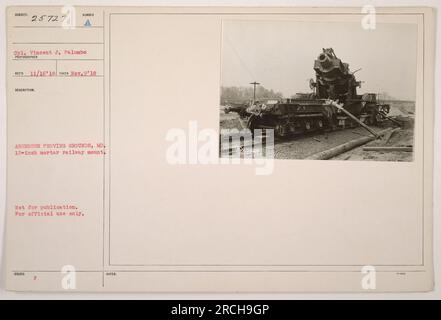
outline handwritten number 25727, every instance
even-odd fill
[[[33,15],[31,19],[32,22],[57,22],[61,21],[62,23],[66,17],[66,15],[59,16],[57,15]]]

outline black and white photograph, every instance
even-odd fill
[[[223,24],[220,111],[220,128],[222,141],[228,141],[228,135],[233,136],[249,131],[254,137],[271,133],[274,138],[274,159],[360,160],[413,162],[417,62],[417,25],[409,23],[377,23],[374,28],[364,28],[360,22],[326,22],[263,20],[224,20]],[[245,139],[240,146],[241,154],[245,148],[256,146],[256,140]],[[229,149],[223,146],[221,156],[234,154],[231,149],[237,146],[233,139]]]

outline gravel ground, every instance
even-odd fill
[[[242,129],[238,114],[234,112],[231,112],[227,114],[222,110],[221,109],[220,116],[220,127],[223,129],[237,129],[241,130]]]
[[[364,151],[363,148],[367,146],[396,146],[398,147],[413,146],[413,126],[411,127],[405,125],[403,128],[393,133],[388,142],[385,144],[385,139],[373,141],[335,157],[333,160],[351,160],[358,161],[356,160],[379,161],[396,161],[401,162],[406,161],[408,162],[413,160],[413,152],[389,151],[384,152],[378,151]],[[409,118],[408,121],[413,123],[413,119]]]
[[[352,140],[360,138],[364,136],[369,136],[369,133],[363,127],[357,127],[348,129],[329,132],[312,134],[309,136],[293,137],[286,141],[280,142],[281,143],[276,142],[275,147],[275,159],[303,159],[311,155],[331,148]],[[380,130],[382,129],[373,127],[374,130]]]

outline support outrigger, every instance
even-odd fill
[[[344,108],[343,104],[339,104],[338,102],[331,100],[329,100],[329,104],[335,107],[339,110],[346,114],[348,116],[369,132],[377,139],[381,138],[379,134],[378,134],[372,129],[360,120],[359,119]]]

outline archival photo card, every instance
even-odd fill
[[[7,9],[7,176],[5,269],[6,289],[15,291],[184,292],[248,293],[307,292],[419,292],[433,289],[432,220],[435,14],[430,8],[379,8],[363,13],[363,8],[113,7],[16,6]]]

